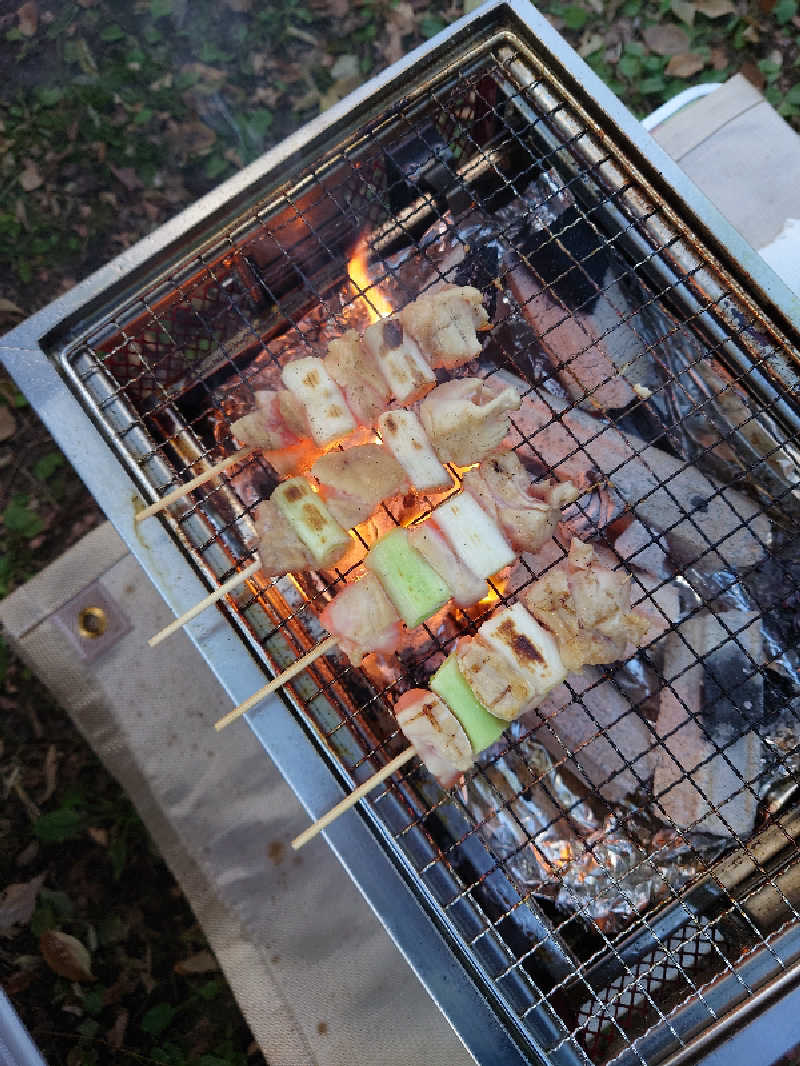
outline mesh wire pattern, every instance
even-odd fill
[[[120,307],[68,356],[69,366],[115,445],[153,494],[163,493],[234,450],[229,424],[250,405],[254,388],[295,355],[322,355],[331,336],[364,322],[366,292],[345,281],[348,260],[365,229],[382,266],[371,278],[401,305],[417,295],[405,248],[428,285],[442,278],[442,264],[422,238],[433,227],[467,259],[475,250],[461,221],[466,214],[492,219],[493,239],[511,248],[511,258],[478,266],[479,282],[495,312],[479,374],[513,373],[548,411],[540,425],[513,419],[515,449],[548,468],[546,438],[556,427],[566,440],[559,465],[589,462],[607,445],[612,455],[582,509],[585,526],[603,534],[618,520],[603,491],[636,465],[644,487],[637,506],[657,499],[674,517],[659,531],[662,539],[681,531],[697,549],[683,569],[703,575],[681,622],[728,603],[739,589],[734,547],[743,536],[772,563],[759,611],[796,602],[798,572],[764,537],[791,537],[797,518],[776,466],[791,441],[785,428],[766,446],[754,427],[761,417],[780,427],[777,405],[750,380],[772,374],[782,339],[631,174],[612,182],[619,160],[583,125],[567,95],[510,42],[492,47],[379,116],[358,137],[306,171],[161,282]],[[662,603],[668,576],[644,583],[636,561],[661,541],[652,536],[630,556],[634,588],[663,622],[659,638],[639,656],[655,694],[671,693],[684,718],[667,734],[656,731],[653,705],[629,695],[625,679],[606,670],[569,695],[585,716],[583,735],[571,740],[560,727],[561,707],[509,736],[471,771],[478,806],[463,789],[444,794],[421,766],[411,764],[367,801],[392,838],[397,857],[424,886],[475,964],[547,1062],[604,1062],[623,1052],[644,1063],[641,1038],[658,1025],[676,1048],[687,1040],[678,1015],[687,999],[705,1006],[710,1020],[719,1014],[707,990],[797,915],[793,896],[775,872],[775,856],[795,851],[795,838],[764,804],[757,775],[743,776],[736,746],[760,724],[743,720],[722,737],[686,697],[699,663],[714,681],[716,703],[738,706],[724,676],[715,674],[715,656],[733,646],[744,665],[741,684],[760,678],[771,699],[788,699],[788,683],[768,668],[783,649],[755,656],[746,620],[718,611],[718,629],[700,654]],[[338,655],[321,660],[291,685],[292,704],[331,757],[358,783],[404,748],[389,708],[404,684],[423,684],[459,634],[474,633],[491,605],[476,612],[452,608],[397,658],[394,674],[355,671]],[[254,559],[252,514],[277,481],[273,469],[258,454],[185,500],[164,519],[209,582],[226,580]],[[626,329],[633,366],[656,367],[662,384],[646,390],[662,413],[658,438],[632,433],[642,405],[601,418],[595,408],[605,380],[586,388],[576,418],[547,358],[568,324],[589,313],[601,297],[612,317],[574,356]],[[272,668],[281,668],[321,638],[315,613],[356,569],[351,567],[271,582],[254,578],[220,607]],[[690,425],[699,442],[692,465],[730,473],[704,499],[686,499],[683,481],[688,464],[654,465],[653,438],[675,455]],[[556,855],[551,843],[561,825],[584,816],[587,790],[603,795],[627,774],[625,803],[604,802],[594,832],[573,838],[570,855]],[[525,300],[507,301],[512,272],[523,268],[558,310],[536,337],[525,329]],[[735,883],[717,873],[717,854],[693,843],[709,817],[723,825],[726,846],[751,858],[749,878]],[[727,368],[722,393],[748,392],[751,413],[733,430],[719,424],[719,390],[701,378],[709,356]],[[755,853],[730,814],[736,802],[758,807],[758,829],[778,831],[774,854]],[[668,795],[680,787],[699,790],[705,802],[704,824],[674,825]],[[671,738],[690,722],[703,743],[703,757],[688,771],[672,754]],[[540,575],[523,557],[510,586],[492,586],[496,602],[511,602]],[[621,823],[647,841],[619,869],[609,858]],[[598,870],[624,921],[596,916],[590,889]],[[538,177],[556,173],[560,180],[524,203],[537,224],[523,227],[513,206]],[[691,874],[677,883],[664,873],[678,833],[692,861]],[[722,771],[736,779],[721,805],[703,793],[704,774]],[[771,925],[747,905],[767,884],[777,900]],[[666,631],[683,649],[670,673],[656,650]],[[545,893],[519,876],[521,864],[534,862],[547,873]],[[650,757],[675,764],[667,785],[655,790]],[[623,736],[633,721],[647,740],[633,758]],[[535,790],[549,816],[532,825],[525,804]],[[619,699],[617,716],[600,715],[591,692]],[[651,308],[664,310],[657,333],[641,329]],[[722,535],[710,536],[709,510],[726,514]],[[634,886],[659,882],[644,907]],[[633,304],[621,307],[617,294],[632,279]],[[531,734],[548,757],[531,765]],[[597,238],[588,248],[576,248],[576,230]],[[385,524],[408,518],[384,506]],[[506,838],[501,849],[493,828],[500,817]],[[670,351],[688,353],[677,371]],[[568,282],[583,296],[564,300]],[[569,194],[571,213],[554,213]],[[616,460],[609,440],[625,444]],[[739,510],[743,497],[758,506]]]

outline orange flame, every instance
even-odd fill
[[[367,263],[367,243],[366,238],[362,238],[355,250],[354,254],[347,267],[348,277],[367,306],[370,320],[374,322],[391,314],[393,310],[391,305],[380,292],[373,282],[369,274]]]

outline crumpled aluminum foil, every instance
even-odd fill
[[[582,915],[610,933],[691,882],[726,848],[727,842],[697,834],[682,834],[664,825],[648,802],[646,787],[611,803],[575,771],[576,763],[545,748],[535,722],[512,722],[503,741],[480,756],[478,770],[461,786],[461,799],[474,818],[485,843],[519,891],[545,899],[564,912]],[[649,297],[639,281],[626,279],[634,328],[654,358],[638,371],[649,397],[639,408],[632,430],[653,440],[666,434],[673,451],[724,481],[743,480],[766,502],[764,493],[780,499],[788,512],[799,504],[800,467],[796,453],[777,444],[778,433],[768,417],[757,411],[693,334],[676,327],[668,312]],[[535,231],[551,226],[576,201],[553,172],[541,175],[518,200],[489,217],[476,211],[455,220],[448,212],[413,246],[381,261],[371,275],[394,304],[403,303],[428,286],[443,283],[473,284],[486,289],[522,220]],[[671,576],[687,604],[762,613],[764,652],[779,683],[800,693],[800,640],[792,638],[792,595],[800,599],[800,565],[778,535],[773,555],[752,575],[691,571]],[[494,345],[486,357],[563,400],[567,394],[511,293],[491,285]],[[800,773],[800,695],[791,707],[760,731],[765,751],[764,772],[757,786],[764,813],[774,813],[796,795]],[[640,655],[608,672],[614,687],[635,710],[641,729],[652,729],[658,701],[658,662]],[[296,335],[323,349],[332,331],[364,327],[347,287],[297,325]],[[425,684],[427,676],[408,675],[408,662],[378,660],[365,664],[366,673],[380,690],[390,684]],[[281,363],[292,354],[293,341],[288,335],[272,353],[265,352],[250,386],[276,387],[275,355]],[[585,514],[580,528],[566,531],[584,536],[603,523],[601,496]],[[430,630],[442,640],[453,636],[446,612]],[[776,612],[765,609],[776,588],[783,589],[786,609]],[[235,406],[243,398],[228,390],[221,399]],[[426,649],[423,643],[408,652],[414,660]],[[251,496],[261,497],[264,486],[253,485]],[[750,478],[747,471],[755,462],[758,476]],[[589,762],[591,740],[582,749]],[[236,485],[244,499],[248,488]]]

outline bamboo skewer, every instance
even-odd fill
[[[352,807],[375,787],[393,774],[414,757],[417,753],[416,747],[411,745],[339,802],[334,807],[295,838],[291,843],[291,847],[296,851],[322,831],[342,814]]]
[[[326,654],[338,645],[338,638],[330,635],[314,648],[282,672],[270,682],[261,688],[245,701],[233,709],[215,723],[215,731],[220,731],[260,702],[267,696],[281,687],[294,676],[307,668],[318,658]]]
[[[257,559],[244,570],[235,574],[214,592],[210,594],[172,622],[148,640],[148,645],[153,648],[185,625],[208,607],[217,602],[256,573],[260,567],[260,563]]]
[[[249,446],[241,449],[226,459],[216,464],[207,470],[135,514],[135,519],[137,523],[161,511],[237,463],[242,462],[258,449]]]

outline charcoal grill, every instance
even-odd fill
[[[318,354],[327,331],[355,321],[373,290],[346,285],[348,260],[365,229],[376,274],[402,302],[415,296],[398,264],[405,248],[429,262],[420,240],[438,223],[444,233],[468,210],[505,219],[505,237],[513,247],[521,232],[502,210],[543,172],[557,175],[582,223],[669,315],[673,339],[698,338],[748,397],[755,418],[768,418],[775,453],[765,458],[732,441],[742,486],[780,534],[797,529],[792,493],[782,489],[769,458],[790,456],[800,428],[800,317],[789,293],[534,9],[525,2],[486,5],[395,66],[4,338],[4,361],[170,606],[179,614],[252,560],[252,507],[274,485],[274,471],[260,458],[247,460],[246,485],[235,471],[138,527],[133,513],[234,449],[227,428],[235,412],[221,397],[247,397],[265,349],[277,364],[290,353]],[[476,769],[494,806],[482,822],[460,793],[445,794],[413,763],[327,831],[330,844],[477,1061],[488,1063],[683,1063],[744,1046],[756,1026],[775,1055],[800,1037],[790,1022],[800,976],[800,819],[789,777],[782,802],[761,803],[756,831],[746,839],[729,838],[718,856],[699,851],[693,875],[617,927],[594,920],[585,900],[557,907],[520,884],[484,829],[494,814],[511,810],[516,797],[491,784],[491,762]],[[404,748],[389,711],[396,682],[357,672],[329,656],[249,716],[249,725],[311,814],[317,815]],[[237,704],[321,638],[314,611],[348,577],[345,573],[250,583],[190,625],[192,639]],[[454,634],[474,630],[476,618],[452,611],[445,629],[430,629],[401,665],[418,682]],[[546,220],[544,237],[595,288],[589,252],[582,258]],[[480,373],[502,373],[500,325],[494,326]],[[788,699],[789,688],[765,663],[754,663],[772,700]],[[726,506],[725,498],[681,501],[681,519],[695,525],[705,508]],[[490,295],[505,286],[507,266],[497,262],[479,281]],[[562,747],[559,763],[579,777],[586,746]],[[726,539],[707,541],[688,569],[726,552]],[[518,822],[517,850],[536,846],[537,832]],[[510,369],[527,389],[547,383],[515,364]],[[762,536],[763,526],[738,515],[733,528]],[[643,340],[637,358],[658,362],[660,348]],[[546,783],[548,771],[534,772],[519,787]],[[718,457],[719,435],[695,462]],[[561,276],[538,279],[556,292]],[[647,779],[633,802],[646,803]],[[587,848],[603,845],[603,830]],[[640,863],[657,864],[658,850]]]

